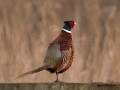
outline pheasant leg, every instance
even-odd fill
[[[59,82],[58,73],[56,71],[56,78],[55,82]]]

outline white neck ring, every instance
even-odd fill
[[[72,33],[72,32],[67,30],[63,28],[62,30],[68,33]]]

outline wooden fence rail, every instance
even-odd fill
[[[109,84],[105,83],[0,83],[0,90],[120,90],[120,84],[116,83],[107,83]]]

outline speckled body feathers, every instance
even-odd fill
[[[57,72],[57,73],[61,73],[65,71],[71,66],[73,59],[74,54],[74,50],[72,41],[72,37],[71,34],[64,31],[61,31],[60,35],[52,42],[50,44],[46,53],[45,59],[44,60],[44,64],[50,64],[51,68],[47,69],[49,71],[52,73]],[[53,51],[53,52],[50,51],[54,50]]]

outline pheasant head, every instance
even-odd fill
[[[71,29],[75,26],[73,25],[77,25],[78,24],[73,21],[65,21],[64,23],[66,24],[64,25],[62,30],[67,32],[70,33],[71,33]]]

